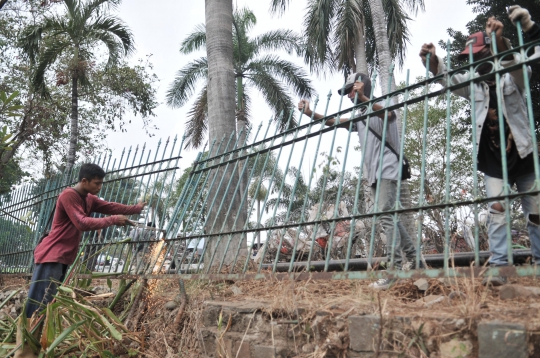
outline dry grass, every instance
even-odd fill
[[[149,292],[145,295],[146,304],[135,332],[146,338],[144,346],[135,348],[144,352],[144,357],[201,357],[205,353],[202,343],[202,315],[205,301],[251,301],[263,303],[265,315],[271,320],[299,319],[298,327],[314,321],[317,312],[326,312],[331,318],[345,318],[351,315],[377,314],[384,323],[391,316],[413,317],[416,322],[425,320],[426,324],[414,324],[409,329],[382,336],[380,341],[381,353],[388,351],[400,352],[409,357],[424,357],[427,350],[449,339],[443,325],[439,327],[428,322],[431,318],[439,321],[463,319],[465,323],[461,330],[473,335],[476,322],[480,319],[498,319],[525,323],[530,330],[539,332],[540,326],[539,304],[536,298],[520,298],[509,301],[500,300],[498,289],[482,287],[480,279],[465,278],[461,279],[450,278],[442,282],[436,279],[429,280],[429,289],[424,292],[417,289],[412,280],[402,280],[387,291],[376,292],[368,287],[369,281],[280,281],[276,280],[211,282],[205,281],[186,281],[188,301],[178,329],[174,329],[173,324],[178,309],[168,311],[163,307],[168,301],[175,300],[180,292],[178,282],[171,280],[149,281]],[[540,286],[540,281],[533,277],[525,278],[511,278],[509,282],[526,286]],[[432,295],[443,296],[443,301],[429,306],[418,302],[423,298]],[[313,358],[326,356],[328,350],[321,345],[316,351],[304,356]],[[25,283],[21,282],[6,282],[4,287],[19,287]],[[222,324],[225,331],[227,324],[225,316]]]
[[[264,312],[271,320],[299,319],[298,327],[313,320],[318,312],[327,312],[331,318],[345,318],[350,315],[377,314],[383,319],[394,316],[433,318],[440,320],[464,319],[465,325],[462,330],[473,331],[471,324],[480,318],[512,320],[524,322],[525,318],[532,329],[540,327],[540,317],[535,313],[531,315],[530,307],[537,300],[529,299],[518,299],[510,301],[500,301],[497,289],[482,287],[480,279],[448,279],[444,282],[434,279],[429,281],[431,287],[425,292],[420,291],[411,280],[403,280],[387,291],[376,292],[369,288],[367,281],[279,281],[275,280],[253,281],[232,281],[212,282],[194,281],[186,283],[189,300],[180,330],[172,335],[169,327],[176,311],[165,311],[161,308],[166,302],[175,298],[179,291],[178,283],[171,281],[160,281],[153,295],[152,309],[143,316],[141,327],[147,334],[150,344],[144,351],[146,357],[172,357],[179,352],[186,357],[197,357],[204,353],[201,343],[202,313],[205,301],[250,301],[263,302]],[[416,325],[407,331],[393,332],[390,338],[381,336],[381,353],[387,352],[389,346],[393,352],[403,352],[404,356],[419,357],[425,356],[426,347],[435,345],[446,337],[447,331],[431,325]],[[446,298],[441,302],[428,307],[417,302],[429,295],[440,295]],[[533,278],[514,278],[511,282],[529,286],[539,286],[540,282]],[[313,358],[326,356],[325,346],[320,346],[316,351],[304,356]],[[225,316],[222,323],[222,331],[226,331],[227,321]],[[426,335],[431,335],[431,340],[427,342]]]

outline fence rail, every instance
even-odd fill
[[[303,116],[296,127],[290,127],[294,110],[284,114],[289,122],[282,133],[273,123],[283,118],[275,118],[245,133],[232,134],[212,142],[190,167],[180,162],[183,143],[168,140],[153,152],[144,147],[124,150],[117,159],[111,154],[94,159],[109,173],[100,195],[106,200],[132,204],[142,197],[148,202],[148,209],[134,220],[140,224],[134,228],[113,227],[103,231],[84,233],[79,270],[80,277],[90,277],[90,271],[122,279],[126,277],[205,279],[260,279],[269,278],[370,279],[382,277],[432,277],[498,274],[528,276],[540,273],[531,263],[530,222],[515,210],[524,196],[534,197],[532,211],[540,210],[540,177],[534,108],[527,70],[540,59],[533,54],[537,42],[523,45],[521,37],[519,46],[475,63],[431,77],[427,68],[426,77],[411,85],[408,78],[401,88],[386,95],[345,109],[344,97],[340,97],[337,113],[328,114],[331,98],[328,94],[321,121]],[[515,191],[508,185],[503,185],[501,195],[488,197],[477,167],[476,83],[494,80],[496,93],[502,93],[503,76],[514,76],[516,82],[523,82],[522,97],[526,108],[533,160],[534,182],[525,190]],[[32,251],[39,237],[46,231],[56,196],[67,186],[66,179],[73,176],[63,174],[19,187],[0,197],[0,259],[3,273],[30,273],[32,269]],[[412,179],[397,182],[397,198],[388,210],[380,211],[382,168],[389,151],[383,151],[378,158],[377,184],[371,188],[362,178],[365,171],[366,153],[357,143],[366,143],[368,131],[360,135],[356,132],[357,123],[382,122],[382,142],[387,139],[392,112],[396,113],[400,126],[401,144],[398,152],[407,155],[412,171]],[[504,224],[509,267],[481,267],[489,257],[486,219],[489,215],[488,201],[505,203]],[[405,259],[412,263],[412,271],[395,269],[396,258],[389,249],[398,241],[399,221],[414,240],[416,254]],[[501,131],[500,141],[503,181],[509,182],[506,157],[507,139]],[[491,73],[476,76],[470,75],[483,63],[493,64]],[[503,102],[497,102],[499,128],[505,127]],[[389,217],[394,227],[392,236],[380,226],[380,221]],[[461,89],[469,89],[469,98],[461,99],[451,93]],[[402,174],[404,155],[400,153],[398,177]],[[452,83],[466,73],[470,79]],[[335,125],[326,125],[330,119],[341,119]],[[319,99],[314,99],[312,106],[318,111]],[[376,103],[383,104],[383,109],[373,109]],[[502,61],[516,59],[510,66]],[[421,269],[423,261],[431,268]],[[448,57],[445,66],[452,68]]]

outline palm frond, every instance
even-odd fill
[[[281,131],[293,128],[297,125],[293,103],[291,99],[288,95],[285,87],[266,71],[253,71],[255,72],[249,75],[250,82],[261,92],[266,102],[270,107],[274,113],[274,120]]]
[[[238,26],[238,28],[242,29],[245,34],[250,31],[257,22],[256,18],[252,10],[246,7],[239,9],[235,10],[233,14],[233,18]]]
[[[268,55],[251,62],[248,66],[249,73],[256,72],[260,73],[265,72],[273,76],[278,78],[283,82],[290,86],[294,93],[300,97],[311,97],[316,93],[312,86],[307,74],[302,67],[296,65],[291,62],[282,59],[274,55]]]
[[[188,114],[188,119],[185,124],[185,134],[187,140],[185,146],[186,149],[191,148],[196,149],[202,146],[208,130],[208,125],[207,116],[208,108],[207,87],[205,86],[199,94]]]
[[[58,39],[58,41],[52,41],[39,57],[39,61],[36,67],[32,76],[31,82],[33,87],[35,91],[46,97],[48,96],[48,93],[45,82],[45,75],[46,71],[56,60],[62,53],[65,50],[70,47],[71,44],[69,42]]]
[[[305,62],[310,66],[310,70],[318,73],[333,68],[333,51],[331,47],[330,36],[333,30],[335,21],[335,16],[340,13],[339,0],[309,0],[307,8],[307,12],[304,19],[304,36],[306,43],[306,49],[304,55]]]
[[[343,9],[341,15],[337,18],[335,32],[334,30],[333,46],[336,50],[335,54],[336,58],[336,65],[339,70],[354,68],[356,64],[354,61],[355,57],[355,50],[356,46],[359,41],[366,41],[357,35],[362,33],[364,24],[363,10],[360,6],[360,2],[357,0],[346,0],[343,4]]]
[[[190,63],[180,70],[168,91],[166,95],[168,105],[174,108],[182,107],[184,105],[195,90],[195,86],[198,80],[207,78],[208,74],[208,65],[206,57],[203,57]]]
[[[409,40],[410,34],[407,28],[407,21],[410,19],[402,8],[401,5],[400,0],[383,0],[383,6],[385,11],[388,27],[388,40],[392,57],[397,59],[399,67],[403,67],[407,43],[411,41]]]
[[[271,0],[270,8],[270,12],[274,14],[283,14],[284,12],[287,8],[289,4],[290,0]]]
[[[118,9],[119,6],[121,2],[121,0],[95,0],[88,2],[84,7],[83,14],[82,12],[82,17],[86,20],[90,19],[100,7],[105,7],[114,10]]]
[[[416,16],[418,12],[418,10],[425,11],[425,7],[424,0],[402,0],[402,3],[407,6],[409,10],[412,14]]]
[[[300,35],[291,30],[276,30],[267,32],[254,38],[253,41],[255,49],[255,55],[261,51],[267,51],[284,50],[290,54],[294,51],[299,55],[303,55],[305,48],[302,39]]]
[[[23,30],[19,39],[19,45],[32,64],[34,63],[38,55],[40,43],[42,38],[42,34],[43,30],[41,26],[30,26]]]
[[[108,16],[106,17],[100,17],[93,23],[87,27],[87,34],[90,35],[104,33],[114,36],[114,40],[119,46],[115,47],[123,49],[123,55],[130,55],[135,49],[133,35],[130,29],[119,18],[112,16]],[[106,43],[108,48],[109,47],[108,43],[103,40],[101,35],[97,39]],[[120,54],[113,54],[109,53],[109,56],[115,56]]]
[[[180,52],[184,54],[188,54],[194,51],[201,49],[206,46],[206,28],[204,24],[200,24],[196,26],[195,30],[186,37],[181,43]]]
[[[68,17],[72,19],[79,17],[78,15],[81,13],[80,6],[80,1],[76,0],[64,0],[64,4],[66,8]]]

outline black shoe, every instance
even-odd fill
[[[491,286],[496,287],[501,286],[507,283],[507,277],[503,276],[487,276],[489,277],[485,277],[482,281],[482,285],[487,286]]]
[[[482,285],[487,286],[491,286],[496,287],[501,286],[507,283],[507,277],[503,276],[486,276],[482,281]],[[495,265],[491,264],[490,266],[491,268],[502,267],[507,266],[505,265]]]

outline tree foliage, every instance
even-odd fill
[[[23,157],[20,161],[23,168],[32,167],[34,174],[41,172],[47,176],[65,167],[69,137],[72,93],[71,89],[70,70],[73,66],[68,53],[60,54],[44,73],[43,82],[48,95],[44,97],[41,92],[36,92],[30,81],[35,78],[35,67],[30,64],[22,48],[20,39],[37,24],[42,24],[47,16],[62,16],[62,4],[58,2],[46,2],[34,0],[14,0],[9,2],[0,13],[0,90],[9,93],[20,92],[15,104],[22,106],[19,118],[2,118],[0,126],[7,125],[9,132],[13,134],[13,151],[2,159],[2,165],[12,160]],[[91,85],[79,88],[79,130],[77,150],[80,160],[89,160],[102,150],[107,130],[124,130],[128,119],[126,113],[129,111],[143,118],[145,125],[150,128],[153,109],[157,106],[155,85],[157,78],[152,72],[152,66],[148,59],[141,60],[135,65],[128,64],[125,60],[120,60],[113,66],[107,66],[104,49],[96,44],[89,44],[88,50],[94,57],[85,62],[86,77]],[[35,54],[36,64],[40,61],[41,56],[52,44],[52,38],[42,31],[42,48]]]

